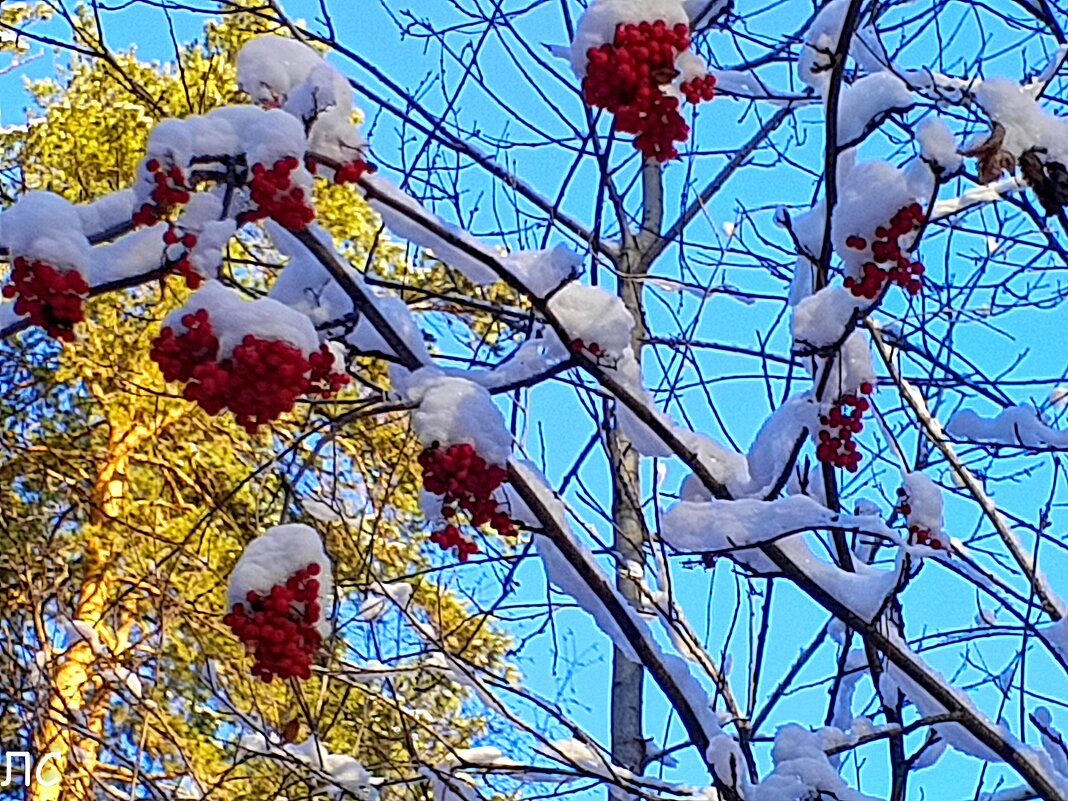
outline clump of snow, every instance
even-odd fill
[[[849,787],[829,761],[821,745],[819,735],[794,724],[788,724],[777,732],[771,755],[776,767],[762,782],[745,794],[747,801],[790,801],[813,798],[833,798],[839,801],[876,801],[873,797],[865,795]]]
[[[46,191],[35,191],[23,195],[16,204],[0,215],[0,242],[7,247],[13,257],[24,257],[32,261],[41,261],[60,269],[78,272],[84,276],[89,259],[90,247],[83,230],[81,218],[76,207],[60,196]]]
[[[862,384],[869,383],[875,385],[876,379],[870,349],[866,338],[861,331],[856,331],[847,338],[835,360],[830,386],[846,391],[856,391]]]
[[[534,297],[543,298],[566,282],[577,278],[581,272],[582,260],[579,255],[563,244],[545,250],[519,251],[510,254],[502,260],[504,267],[521,282]]]
[[[407,400],[420,404],[412,416],[413,428],[423,444],[428,447],[436,443],[443,447],[464,443],[471,444],[487,462],[500,465],[506,463],[511,453],[512,439],[500,410],[493,402],[489,392],[481,386],[466,379],[443,374],[434,368],[424,368],[412,374],[406,386]]]
[[[271,288],[269,296],[308,317],[314,325],[322,327],[333,321],[336,325],[328,329],[329,336],[341,338],[362,352],[395,355],[374,327],[361,314],[355,325],[351,325],[354,309],[352,300],[321,263],[287,230],[273,221],[266,221],[265,228],[275,247],[289,261]],[[385,291],[373,292],[367,289],[367,296],[371,298],[394,332],[423,363],[430,360],[422,333],[407,306],[401,299]],[[333,249],[331,236],[317,225],[311,225],[308,231],[321,242]],[[363,285],[362,275],[345,261],[343,267],[357,284]]]
[[[797,64],[799,80],[821,93],[825,92],[830,83],[833,55],[837,49],[844,21],[844,17],[849,5],[849,0],[833,0],[823,5],[806,32]]]
[[[747,766],[739,745],[735,739],[725,734],[721,734],[712,738],[706,756],[718,780],[729,787],[738,788],[745,783],[747,776]]]
[[[368,592],[357,613],[357,618],[364,622],[374,622],[380,619],[394,608],[406,609],[413,593],[413,586],[409,583],[398,581],[380,585],[381,592]]]
[[[941,489],[926,475],[920,472],[910,472],[904,476],[903,487],[910,510],[908,521],[910,525],[916,525],[926,530],[935,538],[939,538],[943,525],[943,501]]]
[[[163,120],[154,127],[149,137],[146,154],[167,164],[174,164],[186,169],[194,157],[223,159],[244,155],[250,164],[260,163],[270,165],[285,157],[303,158],[306,144],[305,130],[299,120],[278,109],[265,110],[248,105],[220,107],[203,116]],[[137,188],[139,199],[143,194],[143,184],[151,188],[151,175],[142,164],[141,180]]]
[[[946,714],[946,708],[894,664],[890,663],[886,666],[885,680],[887,685],[893,685],[900,690],[921,715],[925,717],[933,717]],[[988,762],[1002,762],[1001,757],[983,744],[958,723],[940,723],[933,728],[950,746],[961,752]],[[979,711],[963,691],[951,688],[954,695],[976,716],[984,720],[989,727],[999,729],[1005,738],[1011,742],[1015,739],[1003,724],[996,726]],[[941,682],[948,684],[943,676],[928,665],[924,664],[926,671]],[[912,656],[914,660],[919,661],[919,657]]]
[[[870,305],[871,301],[862,297],[858,297],[840,285],[830,285],[802,299],[794,306],[791,321],[794,342],[806,348],[815,349],[829,346],[840,340],[855,326],[859,311]]]
[[[136,230],[110,243],[98,245],[91,250],[85,275],[90,287],[125,278],[148,273],[161,267],[162,237],[167,228],[167,223],[160,223],[152,227]]]
[[[1065,747],[1065,741],[1063,735],[1054,727],[1051,714],[1046,707],[1037,707],[1033,713],[1033,720],[1039,728],[1043,748],[1049,757],[1053,768],[1068,782],[1068,752]]]
[[[364,158],[366,143],[353,121],[352,89],[344,75],[324,60],[315,50],[293,39],[267,34],[252,39],[242,47],[238,57],[238,85],[260,105],[279,108],[300,121],[308,132],[308,150],[314,154],[343,164]]]
[[[575,75],[581,79],[586,73],[589,50],[614,41],[616,29],[619,24],[664,21],[670,27],[680,23],[689,26],[690,18],[681,0],[594,0],[580,19],[571,45],[570,62]]]
[[[641,405],[657,423],[669,432],[683,446],[694,452],[716,480],[725,485],[734,496],[750,495],[753,485],[746,456],[728,449],[710,438],[679,425],[667,414],[658,408],[651,394],[641,385],[639,366],[628,346],[613,372],[635,397],[646,402]],[[674,449],[653,429],[621,401],[616,406],[616,418],[619,428],[639,453],[645,456],[666,458],[675,455]],[[701,483],[694,477],[694,488]]]
[[[591,615],[598,626],[631,662],[640,662],[632,646],[610,613],[572,565],[567,561],[553,542],[546,535],[534,534],[536,550],[542,560],[548,582],[573,599],[580,607]],[[587,561],[592,563],[593,557],[589,553]]]
[[[326,619],[326,611],[332,607],[332,589],[331,566],[318,533],[309,526],[301,524],[289,524],[274,527],[249,543],[236,564],[231,575],[228,591],[228,603],[230,607],[245,602],[250,590],[266,596],[275,585],[284,584],[289,577],[311,564],[318,564],[321,570],[317,578],[320,586],[318,601],[323,613],[316,626],[323,638],[329,635],[329,625]]]
[[[91,202],[77,206],[77,210],[81,219],[83,230],[89,234],[101,232],[113,227],[129,222],[133,211],[135,196],[133,189],[126,189],[103,196]]]
[[[914,104],[913,96],[901,78],[889,71],[880,71],[861,78],[843,88],[840,96],[837,134],[839,146],[854,145],[867,133],[869,125],[882,116],[892,111],[905,111]]]
[[[1002,148],[1017,157],[1031,148],[1044,149],[1050,159],[1068,163],[1068,121],[1045,112],[1037,102],[1033,94],[1013,80],[995,78],[985,80],[975,88],[974,95],[977,102],[994,122],[1002,123],[1006,131]]]
[[[745,458],[745,470],[735,468],[726,481],[728,490],[733,498],[754,497],[763,497],[781,480],[793,448],[806,427],[811,431],[816,428],[818,408],[809,392],[790,398],[768,416],[759,430]]]
[[[1062,618],[1062,619],[1041,629],[1042,636],[1057,652],[1063,661],[1068,661],[1068,618]]]
[[[1029,448],[1068,448],[1068,433],[1050,427],[1035,407],[1023,405],[1006,408],[994,418],[985,418],[970,410],[963,410],[954,414],[945,426],[946,432],[956,438],[980,442]]]
[[[223,204],[221,198],[212,193],[195,193],[184,208],[178,222],[181,228],[195,234],[197,238],[196,244],[188,251],[187,258],[193,270],[203,278],[216,276],[222,263],[224,250],[236,231],[236,222],[223,214]]]
[[[631,337],[635,322],[623,303],[617,296],[599,288],[572,282],[551,297],[547,309],[559,322],[572,340],[579,339],[587,346],[595,343],[607,354],[620,358],[631,346]]]
[[[315,50],[296,40],[275,35],[267,34],[250,39],[240,50],[237,60],[237,80],[239,88],[249,94],[255,102],[280,108],[288,97],[290,91],[301,84],[315,68],[324,63],[321,57]]]
[[[920,123],[917,129],[917,140],[919,144],[921,158],[930,166],[931,170],[942,178],[948,178],[958,173],[963,165],[963,158],[959,152],[952,132],[939,117],[929,116]]]
[[[244,301],[240,295],[217,281],[213,280],[205,283],[203,287],[187,299],[185,305],[171,313],[164,321],[163,326],[180,329],[182,317],[201,309],[207,310],[214,333],[219,341],[219,358],[227,358],[248,334],[261,339],[283,341],[299,349],[307,356],[319,350],[319,338],[311,322],[306,316],[271,298],[262,298],[252,301]]]

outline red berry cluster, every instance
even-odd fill
[[[702,101],[711,101],[715,95],[716,79],[712,74],[707,74],[681,83],[679,89],[689,103],[696,105]]]
[[[199,289],[204,279],[193,267],[189,259],[189,252],[197,243],[198,239],[196,235],[190,232],[180,233],[176,227],[170,226],[163,236],[163,242],[169,248],[180,245],[182,249],[176,257],[166,254],[165,258],[168,267],[184,278],[187,287],[192,290]]]
[[[6,299],[16,298],[14,309],[16,314],[28,316],[30,322],[44,329],[51,336],[67,342],[74,340],[73,326],[84,319],[83,301],[89,292],[89,287],[84,278],[76,270],[63,270],[41,261],[31,261],[24,257],[17,257],[13,260],[10,282],[3,287],[2,294]]]
[[[334,177],[334,182],[338,184],[355,183],[365,174],[373,174],[378,169],[362,159],[359,159],[342,165],[335,170]]]
[[[184,382],[183,396],[214,416],[229,408],[237,420],[250,434],[293,409],[298,399],[305,395],[330,396],[349,382],[349,376],[333,371],[334,356],[325,345],[307,358],[297,347],[283,341],[263,339],[247,334],[228,358],[217,360],[219,346],[206,309],[182,317],[185,332],[178,333],[166,326],[153,342],[150,356],[160,367],[166,380]]]
[[[449,523],[441,529],[431,533],[430,541],[438,546],[443,552],[454,548],[460,562],[466,562],[473,555],[479,553],[479,546],[473,541],[464,536],[457,525]]]
[[[238,219],[242,224],[270,217],[288,230],[304,230],[314,219],[315,211],[307,202],[306,192],[302,187],[293,185],[291,175],[301,164],[297,158],[291,156],[278,160],[270,169],[261,163],[254,164],[251,169],[252,177],[249,183],[250,196],[256,208],[243,213]]]
[[[588,105],[603,108],[615,115],[617,128],[622,132],[636,134],[635,145],[645,157],[663,162],[679,157],[675,142],[685,141],[690,129],[680,112],[678,98],[665,93],[661,87],[672,82],[679,75],[675,64],[678,54],[691,48],[689,27],[681,23],[671,27],[660,20],[655,22],[621,23],[616,27],[613,42],[590,48],[587,54],[587,72],[582,84],[583,98]],[[711,75],[686,82],[682,90],[687,100],[693,103],[712,98],[715,82]]]
[[[268,683],[275,677],[308,679],[311,675],[311,659],[322,643],[321,635],[315,626],[322,612],[318,599],[320,584],[315,577],[322,571],[319,564],[311,563],[288,578],[286,583],[273,586],[266,596],[251,590],[247,595],[247,609],[245,603],[237,603],[222,620],[241,641],[254,659],[252,675]]]
[[[853,438],[854,434],[863,430],[862,414],[870,408],[870,403],[865,396],[873,391],[872,385],[866,381],[860,388],[860,396],[854,393],[843,394],[834,404],[827,415],[821,415],[820,419],[821,429],[818,434],[819,441],[816,451],[817,459],[821,462],[844,468],[851,472],[856,472],[862,457]]]
[[[477,544],[465,538],[454,521],[459,509],[466,512],[472,525],[476,527],[488,524],[500,535],[516,535],[515,523],[505,511],[501,510],[492,494],[507,481],[507,472],[503,467],[486,462],[470,444],[462,443],[442,448],[436,444],[424,450],[417,459],[423,470],[424,489],[433,494],[443,496],[442,516],[448,521],[443,529],[432,534],[430,539],[444,551],[455,547],[459,561],[464,562],[479,550]]]
[[[877,228],[871,246],[872,260],[863,263],[861,278],[847,277],[843,284],[856,296],[873,300],[879,297],[887,283],[895,283],[905,289],[911,297],[917,295],[922,289],[923,264],[910,258],[908,253],[900,248],[899,237],[917,232],[924,219],[924,212],[919,203],[914,203],[897,211],[891,219],[889,228],[881,226]],[[846,244],[849,248],[862,251],[867,249],[869,243],[862,237],[854,235],[847,238]]]
[[[578,353],[585,351],[589,353],[597,359],[604,354],[603,348],[599,344],[595,342],[587,344],[580,338],[576,338],[571,341],[570,346],[571,352]]]
[[[180,167],[173,165],[166,167],[157,159],[153,158],[147,161],[145,165],[155,184],[151,193],[151,203],[144,203],[133,215],[132,222],[138,226],[148,226],[153,225],[163,218],[176,206],[187,203],[190,198],[190,191],[185,182],[185,177]]]
[[[923,545],[936,550],[944,549],[948,550],[945,543],[939,537],[933,536],[929,530],[918,525],[911,525],[909,528],[910,535],[918,545]]]
[[[193,313],[186,314],[180,319],[185,332],[176,333],[174,329],[166,326],[162,328],[158,336],[153,340],[150,351],[150,357],[159,366],[166,382],[186,382],[192,379],[195,370],[198,366],[216,359],[219,349],[219,341],[215,335],[206,310],[201,309]]]

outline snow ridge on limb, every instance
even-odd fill
[[[760,550],[762,546],[774,543],[791,562],[826,593],[868,622],[875,619],[898,582],[900,561],[894,570],[880,570],[858,563],[852,573],[819,558],[805,542],[804,532],[835,528],[854,530],[895,542],[900,539],[878,516],[838,514],[807,496],[796,495],[772,501],[745,499],[725,501],[681,502],[673,506],[662,518],[661,536],[666,543],[681,551],[726,556],[755,573],[766,574],[778,572],[777,564]]]

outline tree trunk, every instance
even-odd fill
[[[623,596],[637,607],[642,603],[639,586],[626,572],[629,565],[643,566],[647,533],[641,505],[642,495],[639,454],[614,422],[608,433],[610,465],[613,476],[612,494],[613,546],[619,565],[616,584]],[[611,701],[611,742],[613,761],[638,774],[644,770],[647,754],[643,723],[644,668],[630,660],[616,647],[613,651]],[[661,200],[660,167],[654,162],[647,162],[643,168],[643,228],[638,236],[626,235],[624,249],[619,263],[618,294],[635,321],[631,344],[635,359],[641,364],[641,350],[646,334],[642,292],[645,248],[658,237],[661,223]]]
[[[97,656],[90,641],[81,638],[62,655],[62,663],[54,675],[46,716],[39,728],[35,742],[37,760],[53,753],[39,781],[34,776],[28,795],[29,801],[89,800],[94,797],[91,778],[98,760],[106,709],[106,698],[92,698],[92,692],[102,686],[94,667]],[[112,561],[115,538],[114,522],[122,520],[127,470],[131,455],[147,440],[178,418],[183,410],[175,407],[166,416],[156,419],[151,427],[138,424],[124,431],[113,428],[106,453],[97,473],[91,497],[88,523],[91,533],[86,540],[84,577],[74,609],[74,619],[80,622],[83,631],[92,630],[103,645],[114,653],[119,651],[115,633],[106,622],[113,579]],[[71,725],[78,721],[78,731]]]

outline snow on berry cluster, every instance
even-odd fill
[[[910,258],[907,247],[902,247],[901,237],[913,238],[924,220],[924,212],[920,203],[913,203],[896,211],[887,225],[877,227],[871,243],[856,234],[846,238],[846,247],[871,256],[861,266],[860,277],[849,276],[844,279],[844,286],[856,296],[873,300],[879,297],[888,284],[895,283],[905,289],[909,295],[916,296],[922,289],[923,264]]]
[[[713,99],[716,82],[701,59],[691,52],[690,19],[679,0],[596,0],[580,20],[572,46],[572,66],[582,82],[583,98],[588,105],[605,109],[614,115],[618,130],[635,135],[634,145],[645,157],[664,162],[679,157],[675,143],[685,141],[690,130],[679,109],[683,100],[695,104]]]
[[[457,523],[457,512],[464,511],[473,527],[489,525],[500,535],[516,535],[516,526],[508,513],[499,506],[495,494],[507,481],[507,472],[503,466],[487,462],[470,443],[461,443],[443,447],[436,443],[420,452],[418,461],[423,470],[424,490],[442,498],[441,515],[445,522],[444,527],[433,532],[430,539],[443,550],[454,549],[460,561],[464,562],[479,551],[478,545],[463,535]]]
[[[306,177],[299,169],[300,161],[293,155],[277,160],[270,168],[258,162],[252,166],[249,184],[249,194],[253,207],[239,215],[239,221],[243,223],[269,218],[291,231],[304,230],[315,218],[314,208],[310,204],[310,186],[300,179]]]
[[[14,308],[16,314],[27,317],[31,323],[41,327],[51,336],[64,341],[74,340],[73,327],[84,319],[83,302],[88,295],[90,287],[86,277],[90,254],[90,246],[84,234],[81,219],[76,207],[61,197],[50,192],[32,192],[26,194],[0,217],[0,242],[7,247],[11,257],[11,271],[1,293],[5,299],[15,299]]]
[[[213,280],[191,298],[185,307],[169,317],[153,342],[150,354],[167,381],[184,383],[183,396],[214,416],[227,408],[250,434],[293,409],[298,399],[307,395],[331,396],[349,382],[348,376],[334,371],[334,354],[325,346],[319,346],[314,330],[306,317],[268,298],[246,303]]]
[[[181,167],[174,163],[168,164],[157,158],[151,157],[144,162],[144,179],[137,187],[139,196],[143,197],[143,202],[133,215],[132,220],[135,226],[151,226],[163,219],[175,208],[188,202],[192,193],[186,182],[186,177]],[[147,188],[147,197],[144,196]]]
[[[503,489],[507,481],[506,463],[510,456],[512,441],[502,415],[486,389],[466,379],[445,375],[430,366],[409,375],[404,387],[405,397],[418,405],[412,416],[413,428],[425,447],[418,460],[422,468],[425,492],[440,500],[440,512],[431,509],[431,504],[423,503],[430,517],[439,517],[443,525],[432,534],[432,541],[444,550],[455,549],[459,560],[464,561],[479,550],[477,545],[461,533],[458,516],[462,511],[474,527],[489,525],[500,535],[516,534],[515,524],[502,505]]]
[[[948,550],[948,541],[943,532],[943,504],[941,492],[930,478],[919,472],[913,472],[905,475],[902,487],[898,488],[898,504],[897,509],[906,519],[911,540],[916,544],[929,547],[936,550]]]
[[[244,645],[254,661],[252,675],[266,682],[275,679],[310,679],[312,659],[330,630],[324,616],[331,602],[332,586],[329,563],[317,533],[308,526],[296,524],[275,527],[250,543],[236,564],[231,576],[228,594],[229,608],[223,620]]]
[[[866,382],[861,384],[858,393],[848,392],[838,398],[827,413],[819,417],[820,427],[816,452],[817,459],[821,462],[844,468],[851,472],[857,472],[862,457],[854,440],[854,434],[861,432],[863,428],[862,415],[871,407],[867,397],[873,390],[872,384]]]

